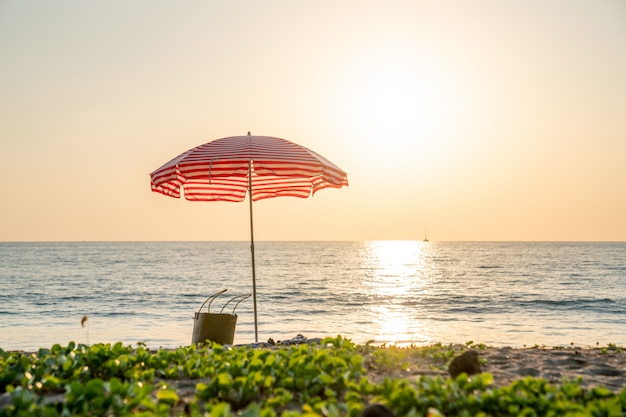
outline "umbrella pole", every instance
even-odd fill
[[[252,190],[251,167],[251,159],[249,162],[249,170],[248,174],[249,184],[249,201],[250,223],[251,248],[252,270],[253,292],[254,320],[255,332],[255,343],[258,343],[258,331],[257,308],[257,296],[256,289],[255,266],[254,237],[253,228],[253,221],[252,198]]]

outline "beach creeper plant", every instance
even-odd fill
[[[172,416],[245,417],[298,416],[357,417],[365,406],[375,402],[384,404],[398,416],[626,416],[626,389],[618,394],[604,388],[583,389],[578,380],[553,385],[542,379],[524,378],[502,388],[493,388],[491,375],[485,373],[470,377],[462,373],[456,380],[440,377],[405,377],[407,362],[416,357],[433,359],[440,370],[455,351],[450,344],[408,348],[359,346],[344,338],[326,338],[320,343],[266,348],[236,347],[212,345],[150,350],[141,344],[137,348],[115,344],[53,346],[30,354],[0,350],[0,416]]]

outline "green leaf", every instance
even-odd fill
[[[168,404],[173,405],[177,403],[179,401],[179,397],[175,390],[168,389],[164,389],[166,390],[161,390],[157,392],[157,398],[160,402],[164,402]]]
[[[225,402],[221,402],[211,407],[210,406],[209,416],[212,417],[229,417],[230,413],[230,404]]]
[[[261,413],[261,408],[259,404],[253,403],[249,405],[248,405],[241,414],[241,417],[260,417]]]
[[[99,379],[93,379],[88,381],[85,387],[85,397],[88,399],[94,398],[100,396],[105,392],[103,380]]]

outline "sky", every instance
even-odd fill
[[[0,206],[0,241],[92,241],[249,240],[249,203],[189,202],[151,192],[149,173],[184,151],[222,137],[251,134],[285,138],[318,152],[348,173],[348,188],[322,190],[310,199],[274,198],[253,203],[255,240],[384,240],[428,238],[432,241],[626,241],[626,4],[623,0],[429,1],[322,0],[311,2],[287,0],[171,1],[167,0],[47,1],[0,0],[0,174],[3,189]]]

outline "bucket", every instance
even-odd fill
[[[241,302],[252,295],[248,294],[232,297],[229,301],[225,303],[219,313],[211,313],[210,309],[211,305],[215,298],[228,291],[225,289],[207,298],[198,311],[194,316],[194,323],[192,339],[192,344],[197,344],[204,343],[208,341],[220,344],[233,344],[237,317],[235,310]],[[236,301],[231,313],[223,313],[225,308],[234,301]],[[208,303],[207,312],[202,312],[202,308]]]

